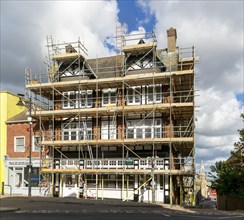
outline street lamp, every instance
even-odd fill
[[[32,116],[31,118],[32,101],[31,96],[29,96],[29,100],[28,101],[24,99],[24,94],[16,94],[19,96],[19,100],[17,104],[16,105],[18,106],[27,107],[27,108],[29,112],[28,123],[29,121],[29,156],[28,179],[28,197],[31,197],[31,180],[32,162]]]

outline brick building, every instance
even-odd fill
[[[44,75],[37,76],[30,71],[26,73],[26,88],[36,106],[40,104],[40,108],[33,111],[33,117],[39,119],[42,137],[42,145],[49,149],[48,158],[43,156],[41,172],[46,175],[51,185],[50,194],[54,196],[77,196],[83,192],[85,197],[106,198],[153,202],[157,201],[173,204],[192,203],[194,199],[195,151],[195,76],[194,67],[197,60],[194,46],[187,48],[177,48],[176,43],[177,36],[175,28],[170,28],[167,32],[168,49],[157,49],[157,40],[154,32],[133,35],[117,34],[116,43],[116,55],[94,59],[85,59],[87,50],[80,42],[55,44],[51,36],[47,37],[48,59],[48,72]]]
[[[28,175],[29,175],[28,171],[30,148],[30,125],[27,119],[26,114],[26,110],[6,121],[7,129],[7,154],[5,158],[6,176],[6,185],[12,186],[12,194],[18,194],[27,195],[28,191]],[[32,169],[31,177],[32,195],[39,195],[39,183],[40,175],[39,177],[40,163],[40,149],[38,145],[40,135],[36,132],[37,128],[37,124],[34,122],[32,126],[33,135],[32,136],[32,145],[31,149]],[[9,188],[6,186],[5,192],[8,193],[9,192]]]

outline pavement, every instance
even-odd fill
[[[0,212],[8,212],[19,211],[20,209],[19,208],[7,207],[0,207]]]
[[[64,208],[68,206],[75,207],[76,205],[87,208],[85,210],[91,210],[95,207],[107,207],[110,209],[115,209],[117,210],[122,209],[131,210],[133,209],[153,211],[154,210],[163,209],[166,213],[189,214],[204,215],[213,216],[217,215],[232,216],[244,216],[244,210],[230,211],[224,211],[215,209],[196,207],[183,207],[176,205],[172,205],[159,203],[155,204],[149,203],[143,203],[130,201],[128,202],[124,202],[120,200],[110,199],[98,200],[92,199],[79,199],[68,197],[63,198],[45,197],[41,197],[35,196],[31,197],[21,196],[7,196],[0,196],[0,212],[12,212],[31,209],[36,210],[42,210],[44,206],[50,209],[57,207]]]

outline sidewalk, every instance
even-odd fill
[[[201,215],[227,215],[225,216],[239,215],[244,216],[244,210],[228,211],[219,210],[215,209],[202,208],[196,207],[189,207],[189,208],[178,206],[180,205],[176,205],[162,204],[161,206],[164,208],[180,212],[184,212]]]
[[[7,207],[0,207],[0,212],[9,212],[21,210],[19,208]]]

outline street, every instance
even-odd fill
[[[0,199],[2,210],[5,208],[5,211],[0,212],[0,216],[1,220],[24,220],[28,219],[35,220],[43,219],[47,220],[52,219],[57,219],[64,220],[71,219],[106,220],[122,219],[131,220],[146,220],[150,219],[154,220],[175,219],[183,220],[190,219],[197,219],[201,220],[210,219],[244,219],[244,213],[232,212],[220,212],[217,210],[209,210],[195,211],[188,209],[178,208],[174,210],[172,209],[166,208],[161,205],[157,205],[132,202],[123,202],[116,200],[90,200],[71,198],[58,198],[36,197],[29,198],[27,197],[8,197]]]

